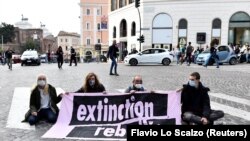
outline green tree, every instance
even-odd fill
[[[3,37],[3,42],[4,44],[10,42],[12,42],[15,36],[15,28],[14,26],[10,24],[2,23],[0,26],[0,39],[2,35]]]
[[[25,48],[24,46],[25,50],[29,49],[33,49],[31,50],[36,49],[36,45],[34,41],[32,39],[28,39],[25,44]]]

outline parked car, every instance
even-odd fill
[[[28,50],[24,51],[21,57],[21,66],[31,64],[40,65],[40,59],[38,55],[37,51],[33,50]]]
[[[141,52],[135,54],[127,55],[124,60],[124,63],[128,65],[135,66],[139,64],[151,64],[155,63],[158,64],[162,64],[166,66],[170,65],[170,64],[173,60],[174,55],[170,53],[167,49],[162,49],[150,48],[152,49],[147,49]]]
[[[237,62],[237,57],[232,48],[226,45],[221,45],[216,48],[217,50],[217,54],[219,58],[219,63],[221,64],[225,63],[229,63],[231,65],[235,65]],[[209,48],[207,49],[200,54],[198,56],[196,60],[196,63],[199,65],[205,64],[203,63],[208,59],[209,59],[210,54],[210,50]],[[213,65],[215,62],[215,60],[211,58],[210,59],[208,65]]]
[[[14,54],[13,56],[12,54],[12,60],[14,64],[17,63],[21,63],[21,55]]]
[[[43,63],[47,63],[48,62],[47,57],[47,55],[46,54],[42,54],[41,56],[40,54],[40,62]]]

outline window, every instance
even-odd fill
[[[213,20],[212,25],[212,36],[211,40],[217,39],[220,43],[221,33],[221,20],[217,18]]]
[[[86,29],[89,30],[90,30],[90,23],[87,22],[86,25]]]
[[[66,50],[67,52],[68,48],[66,45]]]
[[[63,42],[63,39],[61,39],[61,42]]]
[[[112,0],[111,5],[111,11],[113,11],[117,9],[117,0]]]
[[[135,1],[133,0],[129,0],[129,4],[133,3]]]
[[[154,53],[156,54],[157,53],[164,53],[166,51],[162,49],[156,49]]]
[[[218,49],[219,52],[225,51],[229,51],[228,47],[224,46],[220,46]]]
[[[97,25],[97,30],[100,31],[101,29],[101,24],[99,22]]]
[[[86,15],[90,15],[90,9],[87,9],[86,11]]]
[[[136,25],[134,21],[132,24],[131,32],[131,36],[135,36],[136,34]]]
[[[126,0],[119,0],[119,8],[121,8],[125,6],[126,6]]]
[[[113,38],[116,38],[116,27],[114,25],[113,30]]]
[[[90,45],[90,41],[91,43],[90,39],[87,39],[87,45]]]
[[[66,42],[69,40],[65,39],[65,43]]]
[[[125,19],[123,19],[120,24],[120,37],[127,37],[127,23]]]
[[[100,9],[97,9],[97,14],[98,16],[102,14],[101,13]]]
[[[156,52],[152,49],[149,49],[142,52],[144,54],[154,54]]]
[[[101,43],[101,39],[98,39],[97,42],[98,44]]]
[[[179,29],[178,34],[179,38],[178,36],[178,42],[180,46],[181,47],[182,47],[186,44],[187,38],[187,24],[188,24],[186,19],[181,19],[179,22],[179,28],[178,26]]]

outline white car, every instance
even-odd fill
[[[158,64],[162,64],[166,66],[167,66],[173,61],[174,55],[170,53],[167,49],[163,49],[153,48],[151,49],[147,49],[141,52],[136,54],[132,54],[125,57],[124,63],[128,65],[135,66],[139,64],[151,64],[155,63]]]

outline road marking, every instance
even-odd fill
[[[25,87],[17,87],[19,88],[15,88],[12,100],[11,107],[9,113],[6,127],[9,128],[14,128],[28,130],[35,130],[35,126],[31,126],[26,122],[20,122],[25,119],[24,118],[25,113],[28,111],[29,107],[30,96],[31,88]],[[56,88],[57,92],[57,94],[64,93],[64,90],[60,88]],[[57,105],[60,106],[60,103]]]
[[[211,101],[211,105],[212,109],[219,110],[225,111],[223,112],[226,113],[230,115],[244,119],[250,121],[250,112],[249,112],[239,109],[229,106],[221,104],[214,102]]]
[[[248,100],[240,98],[233,96],[228,95],[220,93],[209,93],[209,95],[214,97],[224,99],[229,101],[233,101],[234,102],[243,104],[248,105],[250,106],[250,100]]]

